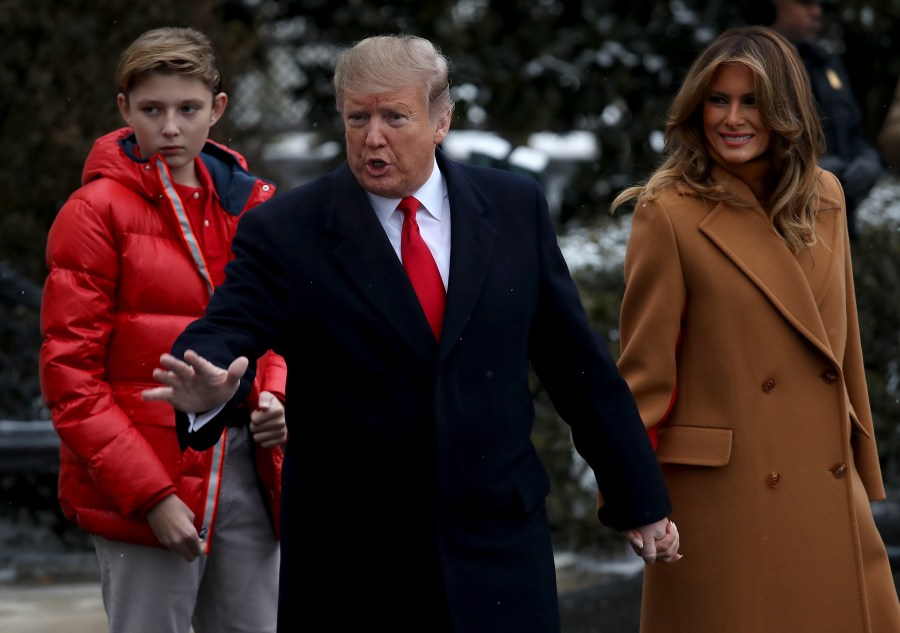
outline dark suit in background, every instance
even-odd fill
[[[867,134],[862,113],[851,87],[848,74],[837,57],[814,42],[801,42],[797,47],[808,73],[815,98],[820,111],[823,130],[826,138],[827,150],[820,163],[820,167],[837,175],[845,194],[848,228],[852,240],[857,236],[856,208],[862,203],[884,172],[880,156]]]

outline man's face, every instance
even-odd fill
[[[161,155],[169,168],[175,181],[187,185],[197,185],[193,161],[205,144],[211,127],[219,119],[225,108],[228,99],[224,93],[213,95],[208,87],[199,79],[176,74],[151,72],[134,86],[127,97],[122,94],[118,94],[118,105],[124,120],[134,129],[141,156],[148,158],[156,154]]]
[[[389,198],[400,198],[413,194],[430,176],[433,169],[435,148],[445,137],[449,129],[450,116],[448,112],[432,121],[421,87],[411,86],[379,94],[362,94],[348,91],[344,94],[343,109],[347,157],[350,168],[363,188],[370,193]]]
[[[815,40],[821,29],[822,8],[820,2],[807,0],[774,0],[777,16],[773,28],[794,42],[807,42]]]

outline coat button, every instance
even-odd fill
[[[833,370],[829,368],[824,371],[821,375],[821,377],[824,381],[828,383],[832,383],[836,381],[838,377],[837,373]]]
[[[837,464],[833,466],[830,470],[836,478],[841,478],[845,476],[847,472],[847,468],[846,465],[841,463],[842,464]]]
[[[262,190],[266,192],[267,192],[270,190],[270,186],[268,184],[264,184],[262,187]]]
[[[767,483],[769,487],[773,488],[777,488],[781,484],[782,478],[779,472],[771,472],[767,478]]]
[[[764,392],[769,392],[773,390],[775,385],[775,383],[774,379],[769,379],[763,383],[762,388]]]

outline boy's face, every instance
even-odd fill
[[[158,154],[165,160],[176,182],[191,186],[199,185],[193,162],[207,140],[210,128],[219,120],[228,102],[225,93],[214,95],[201,80],[180,75],[152,72],[138,81],[127,96],[120,93],[117,100],[122,118],[134,129],[141,155],[148,158]]]

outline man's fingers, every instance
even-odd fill
[[[184,377],[180,375],[174,370],[170,370],[159,368],[155,368],[152,373],[152,377],[158,382],[169,387],[173,387],[181,384],[185,382]]]
[[[637,554],[648,564],[659,562],[674,562],[683,557],[677,552],[680,546],[680,539],[677,528],[674,523],[667,519],[663,519],[652,524],[627,530],[625,535],[629,543]]]
[[[244,356],[240,356],[233,361],[229,366],[227,370],[228,378],[235,381],[240,380],[247,371],[249,364],[248,358]],[[208,363],[212,367],[216,367],[210,363]]]
[[[168,353],[163,353],[160,357],[160,364],[164,370],[181,376],[189,375],[193,373],[194,371],[192,364],[184,361]],[[194,353],[194,357],[198,357]]]
[[[184,354],[184,361],[178,369],[188,373],[193,373],[202,377],[215,377],[221,374],[223,370],[212,363],[192,350],[186,350]]]
[[[641,550],[641,556],[646,563],[655,563],[657,554],[656,547],[656,542],[652,539],[648,542],[646,542]]]
[[[680,545],[680,538],[675,523],[670,521],[666,527],[666,536],[656,542],[657,550],[656,556],[657,562],[676,562],[684,556],[678,552]]]
[[[144,390],[141,395],[143,399],[149,401],[168,401],[173,395],[172,387],[157,387]]]

